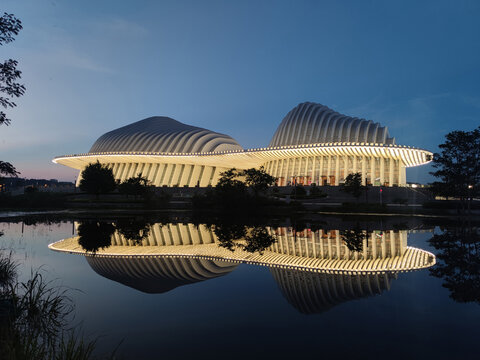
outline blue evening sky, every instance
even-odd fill
[[[435,151],[447,132],[455,129],[470,130],[480,125],[480,1],[225,1],[76,1],[2,0],[1,12],[13,13],[22,20],[24,27],[15,42],[1,47],[0,59],[17,58],[28,93],[17,101],[18,107],[7,112],[13,120],[11,126],[0,126],[0,160],[13,162],[23,177],[54,178],[73,181],[77,171],[50,162],[57,155],[88,152],[94,141],[103,133],[150,116],[169,116],[182,122],[231,135],[245,148],[266,146],[286,113],[301,101],[318,102],[344,114],[370,119],[387,126],[398,143]],[[407,171],[407,181],[431,182],[429,165]]]

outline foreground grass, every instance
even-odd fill
[[[18,265],[12,258],[11,254],[0,250],[0,347],[1,351],[0,358],[5,359],[40,360],[53,360],[68,359],[77,360],[92,359],[96,344],[96,340],[90,341],[86,340],[76,331],[69,326],[73,319],[74,305],[72,301],[68,296],[67,291],[46,280],[39,271],[32,271],[29,281],[23,282],[18,281],[17,271]]]

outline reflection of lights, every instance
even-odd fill
[[[468,189],[472,189],[473,187],[473,185],[468,185]]]
[[[416,188],[419,186],[416,184],[412,184],[412,188]]]

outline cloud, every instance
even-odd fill
[[[136,23],[128,21],[124,19],[120,18],[113,18],[105,20],[93,22],[94,31],[109,36],[123,37],[136,38],[142,38],[148,34],[148,30],[144,27]]]
[[[61,65],[68,67],[102,73],[114,73],[113,69],[108,67],[103,66],[95,61],[92,57],[70,48],[64,48],[55,51],[49,54],[47,58],[49,62]]]

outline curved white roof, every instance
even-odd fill
[[[87,262],[95,272],[104,277],[131,287],[146,293],[161,293],[169,291],[177,287],[225,275],[234,270],[239,265],[219,260],[210,260],[190,258],[158,257],[135,257],[131,258],[121,257],[105,257],[87,256]]]
[[[395,144],[395,139],[389,136],[387,127],[383,127],[378,123],[368,120],[355,118],[338,113],[323,105],[309,102],[305,102],[298,105],[289,112],[282,121],[270,142],[269,147],[298,145],[303,144],[342,142],[389,144]]]
[[[390,288],[391,280],[396,277],[396,273],[392,272],[388,272],[380,274],[339,274],[317,273],[285,269],[271,268],[270,270],[282,293],[290,304],[302,313],[307,314],[322,313],[341,303],[353,300],[377,295]]]
[[[184,124],[169,117],[160,117],[150,117],[106,133],[99,138],[90,149],[89,153],[118,152],[148,152],[171,153],[188,153],[217,152],[235,150],[244,150],[231,136],[218,133],[205,129]]]

